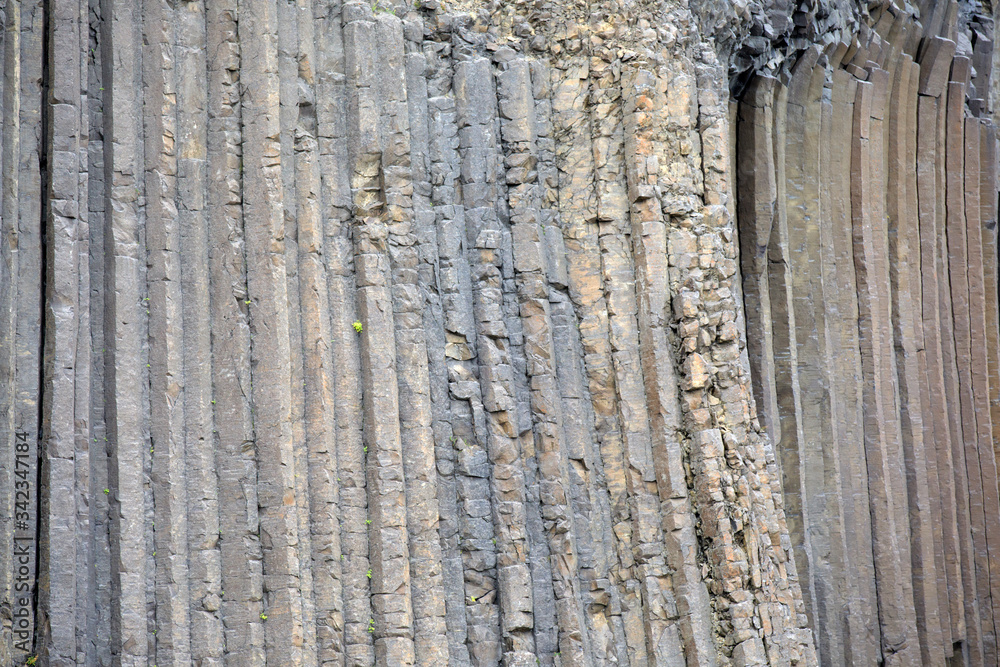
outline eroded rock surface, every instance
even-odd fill
[[[655,0],[376,0],[3,0],[0,288],[0,664],[89,665],[676,666],[998,664],[1000,511],[994,450],[1000,447],[1000,392],[992,7],[930,0],[923,5]]]

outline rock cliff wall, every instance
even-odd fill
[[[997,322],[996,178],[991,7],[965,4],[715,3],[677,0],[375,0],[3,0],[0,160],[0,665],[183,665],[670,666],[998,664],[1000,516],[994,449],[1000,436],[1000,327]]]
[[[787,520],[806,607],[822,664],[924,664],[996,664],[1000,563],[996,451],[1000,440],[998,416],[997,189],[996,129],[988,109],[993,51],[989,19],[972,13],[959,25],[960,7],[928,5],[916,16],[892,7],[872,12],[858,38],[804,51],[786,73],[752,78],[739,104],[737,124],[739,224],[749,352],[759,413],[779,452]]]

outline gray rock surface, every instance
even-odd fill
[[[900,665],[997,665],[1000,610],[1000,307],[997,302],[997,94],[992,6],[976,2],[625,0],[1,0],[0,119],[0,665],[403,665],[473,667]]]

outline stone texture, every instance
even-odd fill
[[[998,664],[1000,501],[996,469],[999,412],[994,44],[992,7],[978,2],[747,1],[487,0],[1,0],[0,160],[0,665],[130,665],[719,666]]]

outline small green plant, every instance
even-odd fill
[[[374,619],[369,618],[369,621],[367,630],[369,634],[375,633],[374,632],[375,628],[375,624]]]
[[[371,579],[372,577],[372,569],[368,569],[366,575],[368,579]]]
[[[244,301],[246,305],[250,305],[251,304],[251,300],[248,299]]]
[[[104,494],[107,495],[111,492],[110,491],[108,488],[104,488],[106,489],[103,489]]]
[[[368,446],[366,445],[363,446],[363,450],[366,454],[368,451]]]
[[[32,655],[27,658],[25,664],[29,666],[33,666],[37,664],[37,655]]]
[[[475,603],[477,599],[475,596],[470,596],[470,599],[472,603]]]
[[[372,520],[370,519],[366,519],[366,525],[370,525],[372,524]]]
[[[262,621],[266,621],[268,618],[268,616],[266,614],[262,613],[260,614],[260,618]]]
[[[352,325],[356,333],[360,334],[363,330],[363,326],[361,322],[359,321],[355,321]]]

